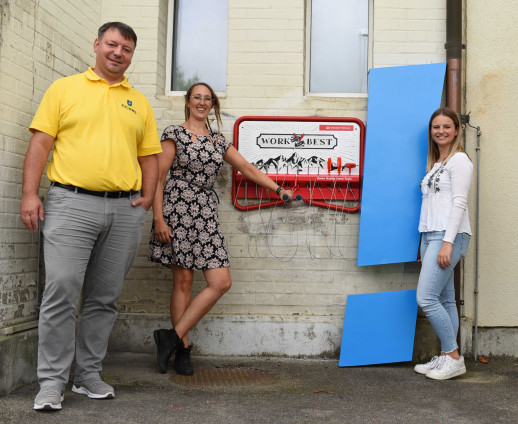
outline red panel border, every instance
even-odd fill
[[[364,146],[365,142],[365,125],[360,119],[349,117],[313,117],[291,116],[244,116],[237,119],[234,124],[233,145],[238,150],[239,126],[242,121],[286,121],[319,122],[349,122],[356,123],[360,128],[360,154],[359,177],[359,191],[358,204],[353,207],[348,207],[326,202],[326,201],[303,199],[307,204],[349,213],[354,213],[359,212],[361,204],[361,196],[362,192],[361,188],[363,177]],[[238,203],[237,192],[237,169],[232,169],[232,201],[235,208],[242,211],[257,210],[255,209],[270,207],[285,204],[282,200],[271,201],[263,203],[248,205],[242,205]]]

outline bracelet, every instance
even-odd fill
[[[283,190],[285,189],[281,186],[279,186],[276,190],[275,192],[278,197],[279,195],[281,190]]]

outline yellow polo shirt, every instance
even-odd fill
[[[86,72],[56,80],[46,92],[30,126],[31,131],[39,130],[54,137],[54,151],[47,169],[47,176],[52,181],[98,191],[119,191],[140,190],[142,183],[142,175],[137,157],[151,155],[161,152],[161,148],[155,118],[151,106],[145,96],[131,86],[125,76],[122,82],[110,86],[106,81],[95,74],[92,67]]]

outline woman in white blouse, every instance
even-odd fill
[[[457,114],[448,108],[441,108],[434,112],[430,118],[428,137],[429,141],[427,173],[421,182],[422,203],[419,227],[421,234],[421,254],[422,266],[417,289],[417,302],[429,320],[441,342],[441,354],[434,357],[428,363],[416,365],[414,369],[417,373],[424,374],[429,378],[443,380],[455,377],[466,372],[463,356],[459,354],[457,342],[459,323],[455,298],[453,270],[459,260],[466,255],[471,233],[467,204],[468,194],[471,184],[473,164],[461,146],[459,137],[460,123]]]

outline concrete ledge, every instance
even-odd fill
[[[14,334],[23,331],[29,330],[38,327],[38,322],[37,320],[29,322],[15,325],[3,328],[0,329],[0,336],[6,336]]]
[[[190,340],[194,345],[193,352],[197,355],[268,356],[338,358],[340,353],[343,323],[343,317],[315,316],[311,317],[297,316],[225,316],[209,315],[204,318],[190,334]],[[122,352],[155,353],[155,346],[152,335],[153,331],[158,328],[171,328],[169,317],[165,315],[135,314],[119,314],[110,338],[109,351]],[[413,361],[423,361],[440,352],[439,341],[427,319],[421,316],[417,322]]]
[[[489,357],[501,357],[518,358],[518,327],[478,327],[477,356],[483,355]],[[474,354],[475,332],[473,321],[465,318],[461,319],[461,344],[463,356],[473,358]]]
[[[440,340],[438,338],[433,328],[427,318],[423,316],[418,316],[417,318],[413,352],[413,362],[423,362],[427,361],[432,357],[440,352],[441,348]]]
[[[473,321],[465,317],[461,317],[460,322],[460,351],[463,356],[471,358],[473,357]]]
[[[281,316],[224,316],[208,315],[200,322],[190,334],[190,340],[194,345],[194,353],[198,355],[215,355],[256,356],[260,355],[297,357],[301,356],[314,357],[338,357],[341,340],[342,324],[343,318],[325,317]],[[171,328],[169,317],[164,315],[134,314],[120,314],[115,324],[110,339],[109,350],[148,353],[155,353],[155,346],[152,336],[153,330],[160,328]]]
[[[37,327],[29,330],[20,332],[7,336],[0,336],[0,395],[5,395],[26,384],[32,383],[37,380],[36,371],[37,360],[38,338]]]
[[[477,354],[492,357],[499,357],[503,356],[517,358],[518,356],[518,328],[514,327],[478,327],[478,341]]]

